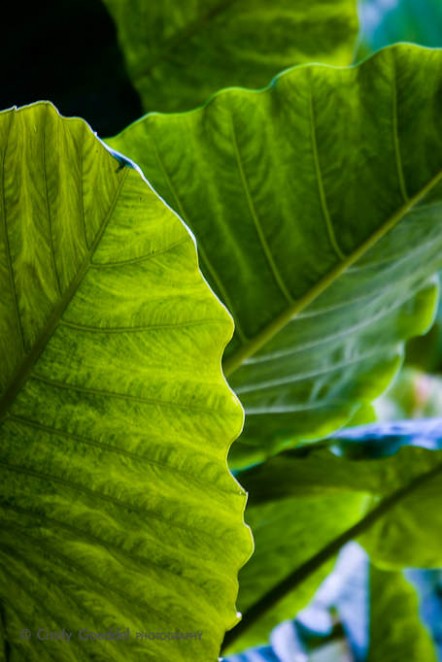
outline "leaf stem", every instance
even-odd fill
[[[442,172],[438,172],[424,187],[403,205],[344,260],[339,261],[337,265],[311,288],[305,295],[286,308],[254,337],[244,344],[225,361],[223,365],[224,373],[227,377],[240,367],[245,360],[252,356],[264,346],[296,316],[314,301],[325,291],[350,267],[358,260],[402,220],[404,216],[424,198],[442,179]]]

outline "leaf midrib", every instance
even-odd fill
[[[129,171],[125,168],[115,192],[111,205],[94,240],[70,285],[54,308],[38,339],[34,344],[30,352],[19,365],[17,370],[11,380],[10,385],[0,400],[0,424],[3,422],[18,393],[26,382],[34,366],[54,333],[63,314],[73,298],[92,263],[92,259],[113,214],[121,191]]]
[[[403,205],[359,246],[320,280],[303,296],[285,309],[257,334],[246,342],[237,350],[229,356],[223,365],[224,375],[229,376],[242,366],[243,362],[257,352],[269,342],[294,318],[303,311],[312,303],[374,246],[390,231],[435,187],[442,181],[442,171],[439,171],[420,191],[413,196]]]

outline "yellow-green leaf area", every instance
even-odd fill
[[[158,198],[137,168],[109,151],[82,120],[62,118],[50,103],[41,103],[0,113],[0,280],[2,295],[0,302],[0,513],[2,529],[0,591],[4,639],[14,660],[144,660],[154,662],[216,660],[225,631],[236,622],[237,573],[251,552],[251,536],[243,520],[246,495],[227,469],[228,448],[241,430],[244,413],[221,372],[221,356],[234,328],[229,314],[212,292],[199,271],[194,240],[179,218]],[[37,641],[37,628],[53,631],[71,630],[72,640]],[[95,633],[129,631],[129,639],[81,639],[82,628]],[[137,633],[173,633],[162,637],[137,637]],[[29,641],[18,636],[23,627],[32,631]]]

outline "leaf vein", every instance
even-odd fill
[[[40,559],[35,559],[34,564],[29,557],[25,557],[9,545],[4,543],[0,543],[0,547],[11,549],[13,559],[17,557],[22,559],[26,567],[31,567],[36,571],[36,575],[47,577],[49,585],[53,583],[55,574],[64,578],[63,566],[68,569],[72,568],[76,571],[76,575],[80,577],[85,577],[88,581],[87,586],[99,596],[108,595],[110,592],[132,608],[129,610],[133,613],[134,605],[133,596],[126,594],[120,590],[118,590],[109,582],[104,582],[95,574],[88,572],[86,568],[76,563],[71,557],[64,554],[55,547],[44,543],[43,539],[32,535],[27,530],[25,534],[19,527],[8,522],[8,528],[14,530],[15,535],[24,539],[29,539],[39,548],[44,560],[51,558],[51,574],[48,574],[42,567]],[[77,613],[84,615],[84,604],[81,604],[74,596],[74,592],[69,590],[69,599],[73,601],[78,608]],[[164,615],[149,603],[149,611],[164,619]],[[59,559],[60,566],[53,562],[53,559]],[[143,615],[143,608],[137,612],[139,616]],[[87,617],[92,618],[92,614],[90,612]],[[166,568],[161,568],[167,571],[172,572]],[[152,563],[147,563],[147,565],[155,565]],[[133,567],[129,569],[133,573]],[[120,558],[118,561],[123,564]],[[31,549],[35,550],[34,545]]]
[[[158,510],[153,510],[150,508],[140,508],[117,497],[92,489],[68,479],[66,476],[61,477],[26,467],[22,464],[18,465],[1,460],[0,464],[5,470],[35,478],[44,482],[55,482],[75,492],[89,497],[93,500],[99,500],[107,502],[111,504],[118,509],[125,510],[135,514],[144,521],[147,516],[169,527],[173,524],[173,528],[178,528],[188,533],[195,535],[196,526],[189,526],[178,520],[175,513],[173,520],[168,519],[161,515]],[[199,527],[198,532],[200,536],[204,536],[210,539],[213,545],[213,536],[211,532]]]
[[[53,380],[33,372],[29,377],[30,379],[44,383],[51,387],[74,391],[88,395],[96,395],[108,398],[131,401],[137,402],[141,404],[156,405],[181,409],[188,411],[199,411],[203,413],[214,414],[214,409],[203,407],[196,405],[185,404],[153,398],[146,398],[129,394],[110,391],[103,389],[99,389]]]
[[[375,351],[368,352],[360,355],[353,359],[339,362],[321,369],[303,373],[296,373],[285,378],[277,379],[259,383],[247,384],[243,387],[235,387],[235,393],[239,395],[242,394],[265,390],[283,385],[306,381],[314,377],[334,372],[341,369],[364,361],[369,358],[378,357],[378,361],[383,360],[380,356],[379,347]]]
[[[51,111],[51,107],[48,105],[46,109],[46,113],[43,134],[42,148],[43,166],[42,171],[45,184],[45,195],[49,233],[50,249],[51,259],[58,295],[61,296],[62,292],[59,273],[57,267],[53,231],[53,222],[50,204],[47,168],[46,156],[47,124]]]
[[[393,69],[392,84],[392,129],[396,166],[400,189],[402,197],[405,203],[408,203],[409,197],[405,181],[403,167],[400,145],[398,127],[398,115],[397,92],[396,76],[394,66],[392,65]],[[392,64],[394,61],[392,58]]]
[[[296,316],[306,308],[322,294],[343,274],[375,245],[403,219],[409,211],[423,199],[442,179],[442,171],[438,171],[428,183],[393,214],[357,248],[343,261],[326,274],[307,292],[291,306],[282,311],[279,315],[246,344],[231,354],[224,364],[224,372],[227,377],[242,366],[244,361],[255,354],[278,333]]]
[[[212,481],[209,486],[206,481],[200,479],[195,475],[177,466],[151,458],[150,456],[141,454],[113,445],[56,428],[16,415],[9,415],[7,420],[10,420],[31,428],[36,429],[84,444],[86,446],[94,447],[104,451],[127,457],[134,460],[139,463],[146,462],[150,465],[176,473],[183,475],[185,478],[203,487],[206,493],[209,489],[224,494],[237,494],[231,490],[225,490],[216,485]],[[196,448],[188,446],[187,451],[194,453]],[[184,445],[181,439],[180,446],[184,449]]]
[[[89,268],[96,269],[102,269],[125,266],[128,265],[136,264],[148,261],[160,255],[165,254],[177,247],[187,243],[190,240],[186,232],[186,236],[164,248],[139,257],[120,261],[101,263],[92,261]]]
[[[57,327],[62,315],[70,303],[89,268],[91,257],[95,251],[102,236],[112,216],[127,175],[125,171],[115,191],[113,200],[106,216],[90,250],[90,253],[86,256],[75,277],[59,302],[54,309],[31,352],[22,363],[11,381],[10,386],[0,400],[0,422],[14,401],[17,394],[24,384],[34,366],[50,339],[53,335]]]
[[[341,249],[337,240],[328,206],[327,199],[325,192],[323,177],[319,159],[319,155],[316,135],[314,107],[312,90],[310,88],[309,103],[309,116],[312,150],[315,168],[316,177],[322,212],[326,225],[328,236],[331,244],[335,252],[340,260],[345,260],[347,256]]]
[[[242,187],[244,191],[251,218],[252,218],[258,238],[270,269],[275,280],[284,297],[288,303],[293,303],[293,298],[288,289],[280,273],[275,261],[264,233],[262,225],[257,214],[244,168],[243,162],[240,151],[233,116],[231,113],[232,144],[234,148],[234,152],[241,181]]]
[[[21,581],[11,569],[10,564],[8,565],[8,580],[16,584],[30,599],[28,604],[38,605],[42,612],[48,615],[52,621],[58,625],[60,632],[63,628],[62,625],[52,611],[47,607],[47,601],[42,601],[36,593],[30,590],[28,585]],[[14,563],[16,557],[23,558],[18,552],[14,551],[14,548],[0,541],[0,548],[6,548],[11,551],[8,555],[5,551],[3,554],[10,563],[11,558]],[[8,607],[18,615],[23,625],[28,625],[28,614],[24,620],[22,617],[23,613],[17,607],[17,601],[14,601],[14,606],[8,603]],[[59,656],[55,657],[52,653],[50,645],[45,648],[45,656],[49,654],[50,659],[59,662]],[[29,560],[25,560],[25,567],[34,566]],[[78,642],[76,640],[74,645],[79,646]]]
[[[194,21],[188,24],[182,29],[163,42],[162,47],[162,51],[149,63],[147,67],[140,70],[134,73],[134,77],[150,76],[153,69],[165,59],[167,60],[167,56],[169,52],[173,52],[176,48],[180,46],[182,42],[190,39],[201,27],[206,25],[208,21],[212,20],[227,9],[238,0],[223,0],[201,15]]]
[[[355,332],[369,327],[374,323],[389,316],[403,305],[414,298],[416,291],[404,298],[396,301],[395,304],[388,307],[380,313],[369,318],[350,327],[346,327],[342,332],[321,337],[317,340],[300,345],[297,345],[295,349],[284,350],[271,354],[254,357],[249,363],[259,363],[294,355],[302,352],[307,349],[311,349],[328,343],[332,341],[344,339]],[[294,324],[297,321],[293,320]]]
[[[62,520],[48,516],[46,512],[30,508],[26,508],[7,502],[2,502],[0,494],[0,508],[7,510],[11,510],[29,517],[32,513],[32,517],[38,518],[43,522],[47,522],[49,528],[54,528],[54,525],[71,533],[77,540],[82,538],[95,545],[97,544],[113,555],[127,556],[131,561],[135,563],[142,572],[145,572],[146,566],[158,567],[163,569],[163,566],[155,560],[144,555],[139,555],[133,552],[127,555],[127,549],[114,542],[101,538],[81,528],[75,526],[66,519]],[[167,548],[168,553],[173,552],[167,561],[174,560],[176,552],[176,547],[166,543],[164,539],[157,543],[163,554]],[[186,559],[193,557],[195,570],[200,567],[201,557],[193,548],[188,547],[186,550]],[[222,573],[217,570],[218,577],[222,577]],[[211,568],[211,574],[215,573],[215,568]],[[150,538],[148,543],[151,544]]]
[[[225,301],[230,313],[234,319],[235,326],[235,330],[242,343],[246,343],[248,341],[247,337],[242,329],[239,318],[232,303],[231,297],[227,292],[216,270],[211,263],[203,246],[201,241],[197,243],[197,251],[201,258],[208,272],[220,294],[223,301]],[[176,207],[183,221],[190,226],[187,215],[185,211],[181,200],[165,165],[157,145],[154,135],[152,133],[152,142],[160,169],[166,181],[168,187],[175,201]]]
[[[220,319],[209,319],[191,320],[173,323],[150,324],[146,325],[129,327],[100,327],[80,324],[66,320],[60,320],[60,326],[65,326],[83,332],[87,332],[99,334],[116,334],[144,332],[145,331],[160,329],[169,329],[205,326],[210,323],[220,324]]]
[[[282,414],[304,412],[310,410],[320,409],[326,407],[329,409],[334,406],[348,405],[348,401],[341,398],[336,398],[328,399],[326,398],[317,402],[309,404],[305,403],[299,405],[287,406],[280,405],[272,407],[256,407],[254,408],[245,406],[246,415],[249,416],[276,414]]]
[[[11,114],[11,118],[8,127],[5,143],[5,150],[3,155],[2,170],[2,211],[6,251],[10,285],[13,296],[15,317],[20,341],[23,353],[25,353],[25,347],[24,332],[18,304],[18,295],[15,280],[14,269],[9,237],[7,226],[6,209],[5,173],[6,165],[6,158],[10,135],[13,121],[15,117],[15,113],[14,110]]]

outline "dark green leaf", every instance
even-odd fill
[[[318,61],[336,64],[349,64],[352,58],[358,26],[355,0],[312,0],[306,3],[301,0],[223,0],[171,0],[160,2],[143,3],[138,0],[104,0],[118,27],[119,37],[129,72],[146,110],[175,111],[194,107],[220,88],[240,85],[250,87],[258,87],[267,84],[268,80],[282,70],[299,63]]]
[[[300,567],[345,530],[359,521],[365,500],[364,494],[346,494],[346,498],[325,490],[323,495],[300,491],[295,495],[288,495],[279,499],[268,498],[259,503],[255,503],[253,492],[255,485],[251,485],[246,519],[253,532],[255,543],[255,551],[249,562],[240,572],[239,608],[247,621],[249,610],[257,601],[295,569]],[[318,586],[332,568],[334,559],[333,555],[320,566],[266,612],[231,646],[227,648],[227,652],[241,651],[248,647],[267,642],[271,629],[287,618],[292,618],[308,604]],[[276,478],[271,471],[268,476],[270,487]],[[236,629],[231,633],[236,636]]]
[[[109,142],[138,162],[160,195],[181,215],[197,237],[203,272],[236,319],[236,334],[225,355],[225,368],[246,409],[246,429],[230,457],[232,466],[243,466],[300,443],[325,437],[343,425],[385,389],[400,365],[404,340],[425,331],[432,322],[437,295],[436,284],[428,279],[442,263],[442,52],[404,45],[383,51],[358,67],[340,69],[322,66],[301,66],[281,75],[264,91],[229,90],[216,96],[204,108],[180,115],[149,114]]]

